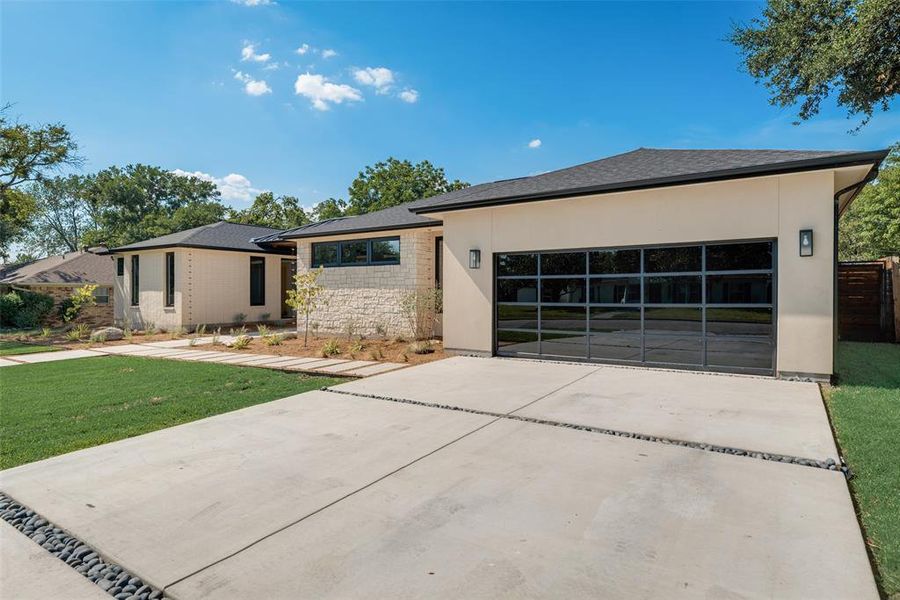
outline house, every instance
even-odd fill
[[[57,255],[17,265],[8,266],[0,272],[0,291],[5,293],[11,289],[19,289],[48,295],[53,298],[55,307],[71,295],[75,289],[87,284],[98,285],[93,294],[96,302],[94,306],[85,307],[79,317],[80,321],[97,326],[110,325],[114,320],[114,301],[112,291],[114,279],[114,266],[111,258],[104,255],[106,247],[93,247],[78,251]],[[49,316],[50,324],[60,325],[61,321],[55,309]]]
[[[327,302],[313,317],[324,331],[395,332],[405,325],[398,301],[411,291],[435,286],[443,289],[443,339],[447,350],[474,354],[606,362],[823,379],[833,372],[836,313],[836,220],[873,176],[888,150],[865,152],[749,150],[668,150],[642,149],[539,175],[487,183],[360,216],[337,219],[255,237],[252,243],[270,250],[295,253],[298,271],[322,267]],[[240,271],[245,287],[234,289],[245,294],[248,271]],[[214,298],[224,303],[225,287]],[[212,300],[194,301],[195,310]]]
[[[135,328],[156,327],[167,330],[238,322],[275,321],[293,317],[292,311],[284,303],[295,272],[296,262],[293,249],[276,248],[254,243],[251,239],[279,233],[275,229],[220,221],[215,223],[115,248],[109,251],[115,258],[114,294],[116,299],[115,322]]]

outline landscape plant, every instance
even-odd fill
[[[14,290],[6,294],[0,295],[0,326],[26,329],[38,326],[50,313],[53,307],[53,298],[46,294],[36,293],[23,290]]]
[[[238,350],[247,348],[250,344],[253,339],[249,336],[243,334],[236,337],[232,342],[231,347]]]
[[[94,292],[98,286],[95,284],[86,284],[73,290],[69,297],[61,302],[59,308],[59,315],[65,323],[70,323],[76,320],[84,308],[95,305],[96,301],[94,296]]]
[[[433,337],[438,314],[442,311],[442,294],[440,289],[434,288],[419,288],[402,295],[400,303],[401,311],[407,323],[410,333],[416,341]]]
[[[238,312],[240,313],[236,313],[233,317],[233,323],[238,324],[236,325],[241,325],[246,321],[247,315],[244,313]]]
[[[323,357],[329,357],[339,355],[341,351],[340,345],[336,339],[328,339],[324,344],[321,351]]]
[[[315,309],[323,303],[324,286],[317,282],[324,270],[323,266],[315,270],[310,270],[294,275],[294,281],[295,285],[293,289],[288,290],[286,304],[304,316],[304,348],[308,346],[309,323],[310,315]]]

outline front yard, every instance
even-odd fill
[[[36,343],[24,343],[13,340],[0,340],[0,356],[8,356],[53,351],[60,348],[52,346]]]
[[[0,370],[0,470],[88,447],[142,434],[217,414],[331,385],[340,380],[260,369],[212,364],[124,357],[101,357],[7,367]]]
[[[900,345],[841,342],[839,346],[837,366],[838,380],[836,385],[825,390],[827,403],[840,448],[855,476],[849,483],[857,504],[867,543],[875,558],[884,592],[890,597],[900,597]]]

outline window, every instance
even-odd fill
[[[139,255],[131,255],[131,276],[130,280],[131,286],[131,306],[139,306],[140,291],[139,288]]]
[[[351,266],[386,265],[400,264],[400,238],[395,236],[390,238],[381,238],[343,241],[339,242],[321,242],[312,244],[312,267],[324,266],[326,267]]]
[[[105,305],[109,304],[109,300],[110,288],[103,286],[98,286],[93,292],[93,294],[96,304],[101,305]]]
[[[116,257],[116,276],[124,276],[124,257]]]
[[[165,307],[174,307],[175,299],[175,252],[167,252],[165,255]]]
[[[261,306],[265,305],[265,258],[261,257],[250,257],[250,306]]]

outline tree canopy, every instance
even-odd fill
[[[458,180],[448,181],[442,168],[436,167],[426,160],[414,164],[409,161],[390,157],[386,160],[367,167],[361,171],[351,184],[348,191],[349,199],[344,213],[348,215],[358,215],[395,206],[416,200],[463,188],[470,185]]]
[[[229,220],[240,223],[264,226],[279,229],[288,229],[301,226],[310,222],[310,218],[303,209],[298,198],[286,195],[276,196],[270,192],[264,192],[256,196],[253,203],[249,208],[242,210],[236,210],[232,209],[229,213]]]
[[[892,147],[892,151],[883,164],[877,179],[865,187],[842,216],[839,225],[839,260],[872,260],[893,255],[900,255],[900,142]]]
[[[770,102],[783,108],[800,103],[799,119],[806,120],[818,114],[821,102],[837,90],[837,103],[847,109],[850,115],[864,114],[860,127],[866,123],[877,108],[888,110],[890,101],[900,90],[900,0],[769,0],[761,18],[751,20],[750,25],[735,25],[730,39],[742,52],[746,68],[757,81],[762,81],[771,93]]]

